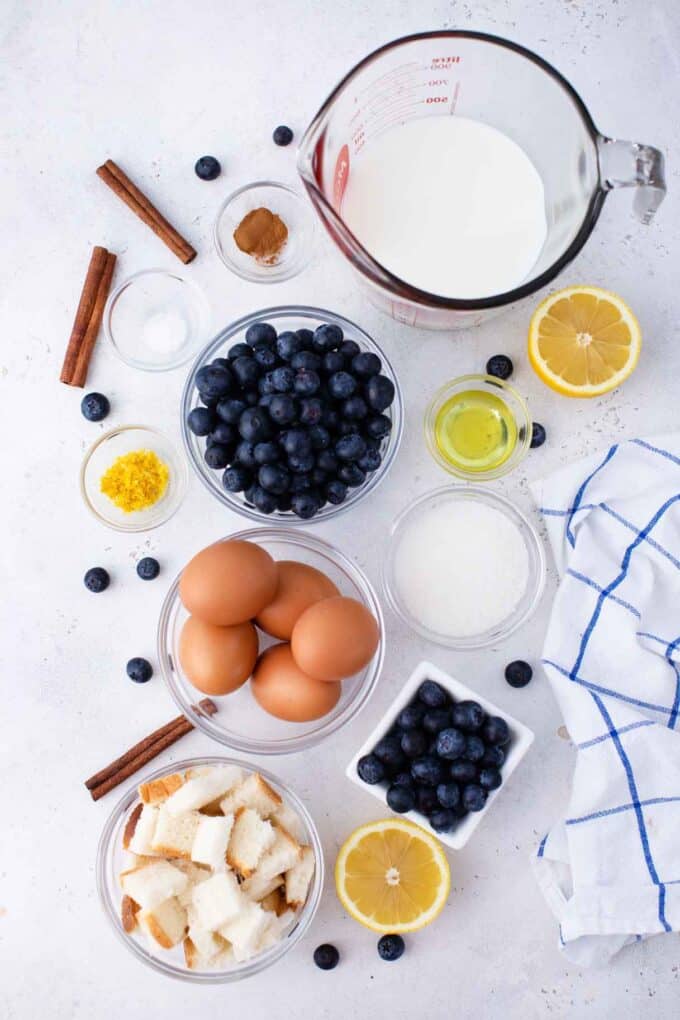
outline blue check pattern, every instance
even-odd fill
[[[560,944],[589,935],[626,935],[631,940],[655,933],[680,929],[680,575],[680,436],[657,440],[637,439],[616,444],[586,465],[576,465],[533,487],[562,576],[544,649],[543,662],[578,754],[568,815],[541,840],[537,853],[538,860],[559,862],[570,870],[569,882],[561,886]]]

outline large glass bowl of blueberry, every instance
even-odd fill
[[[352,507],[374,490],[390,468],[398,451],[403,425],[402,395],[393,370],[383,351],[362,329],[343,317],[321,309],[303,306],[280,306],[249,315],[228,326],[200,353],[185,384],[181,408],[183,437],[192,466],[207,489],[225,505],[252,520],[280,519],[288,525],[328,519]]]
[[[433,830],[441,841],[454,849],[462,849],[493,802],[532,744],[534,735],[526,726],[460,682],[428,662],[420,662],[372,733],[351,761],[346,772],[347,777],[387,805],[391,810]]]

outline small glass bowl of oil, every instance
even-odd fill
[[[531,443],[532,424],[527,405],[514,388],[501,379],[483,374],[470,374],[449,381],[436,392],[425,414],[425,431],[428,448],[436,461],[449,473],[465,479],[479,481],[496,479],[513,470],[527,454]]]

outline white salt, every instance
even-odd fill
[[[429,630],[449,637],[469,637],[482,634],[501,623],[512,613],[526,591],[529,575],[529,556],[523,537],[518,527],[501,511],[480,503],[450,501],[428,508],[406,525],[394,556],[394,579],[399,598],[412,616]]]
[[[175,353],[182,348],[186,341],[189,327],[185,317],[176,310],[155,312],[144,323],[142,331],[142,343],[150,351],[154,353]]]

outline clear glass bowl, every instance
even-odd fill
[[[410,628],[428,640],[440,645],[460,649],[475,649],[489,646],[505,639],[529,619],[537,607],[544,589],[546,570],[544,550],[536,531],[527,519],[511,501],[485,488],[459,485],[443,487],[429,492],[416,499],[401,512],[393,522],[389,532],[387,553],[384,559],[382,582],[389,604],[398,617]],[[395,558],[401,540],[415,519],[425,510],[443,503],[461,501],[484,505],[499,511],[514,524],[522,536],[528,555],[528,578],[525,591],[507,617],[491,628],[473,635],[458,636],[436,632],[416,618],[406,605],[397,587],[395,575]]]
[[[221,502],[230,509],[258,523],[277,521],[294,526],[308,526],[331,519],[355,506],[377,487],[391,468],[399,448],[403,430],[403,400],[401,390],[392,366],[381,348],[358,326],[341,316],[319,308],[293,305],[268,308],[244,317],[228,326],[218,334],[196,359],[186,382],[181,400],[181,425],[183,441],[192,467],[205,487]],[[393,405],[385,412],[392,420],[392,429],[389,436],[384,439],[381,447],[382,463],[363,485],[350,490],[347,499],[340,505],[327,504],[310,520],[303,520],[290,511],[265,514],[247,502],[243,493],[226,492],[221,482],[222,472],[209,468],[203,457],[205,439],[194,436],[187,426],[188,415],[192,408],[200,405],[195,380],[199,370],[218,356],[224,356],[231,346],[242,341],[246,330],[253,322],[266,321],[272,324],[278,332],[300,328],[312,328],[324,322],[334,322],[341,326],[347,338],[356,340],[363,350],[378,354],[383,364],[382,372],[394,383],[395,395]]]
[[[226,267],[238,276],[248,281],[258,283],[273,283],[285,281],[299,274],[308,264],[314,252],[316,227],[311,210],[300,194],[283,184],[272,181],[258,181],[243,186],[230,194],[218,211],[214,226],[214,244],[220,258]],[[242,220],[249,212],[262,207],[268,209],[282,219],[288,229],[288,238],[277,259],[273,264],[264,264],[239,249],[234,239],[234,232]]]
[[[435,394],[426,411],[424,423],[426,441],[429,451],[436,462],[448,472],[458,477],[473,481],[483,481],[492,480],[503,476],[515,469],[528,453],[532,436],[532,422],[527,405],[518,392],[504,380],[484,374],[468,374],[445,383]],[[436,440],[435,427],[438,414],[446,402],[455,395],[468,390],[477,390],[490,393],[504,402],[515,420],[517,431],[517,440],[512,451],[505,461],[494,468],[486,470],[467,470],[449,461],[440,450]]]
[[[122,840],[125,824],[131,810],[138,801],[137,787],[141,781],[148,781],[170,773],[194,767],[232,765],[254,769],[242,761],[220,757],[203,757],[176,762],[150,773],[138,774],[135,784],[117,803],[104,827],[97,850],[96,881],[101,904],[119,940],[142,962],[164,975],[199,984],[228,983],[260,973],[279,960],[300,940],[310,926],[320,902],[324,878],[323,850],[315,824],[301,800],[282,781],[263,769],[256,769],[297,814],[304,829],[305,842],[313,847],[315,858],[315,871],[305,905],[297,916],[294,926],[274,945],[244,964],[234,963],[229,969],[202,971],[189,970],[185,964],[181,945],[171,950],[152,951],[145,937],[137,937],[125,932],[122,925],[120,908],[122,895],[117,875],[127,866],[127,852],[123,849]]]
[[[115,530],[126,532],[141,532],[156,528],[171,518],[179,508],[186,492],[188,481],[188,471],[186,461],[181,451],[162,433],[155,429],[141,425],[123,425],[104,433],[88,450],[83,461],[80,474],[80,487],[85,504],[98,520]],[[157,502],[147,509],[126,513],[117,507],[113,501],[100,490],[101,477],[119,456],[142,449],[151,450],[169,467],[169,479],[164,495]]]
[[[322,718],[306,723],[287,722],[269,715],[258,705],[247,683],[230,695],[214,699],[219,710],[213,717],[203,713],[196,703],[201,695],[184,675],[179,664],[178,647],[182,625],[189,615],[181,603],[178,592],[179,576],[173,582],[162,606],[158,627],[157,644],[158,658],[168,691],[184,715],[203,733],[231,749],[258,755],[281,754],[302,751],[320,742],[354,719],[367,703],[375,689],[384,659],[384,621],[377,595],[364,573],[342,553],[329,544],[309,534],[274,527],[245,530],[228,536],[221,541],[238,539],[251,541],[260,545],[276,560],[289,559],[309,564],[327,575],[343,595],[355,598],[366,606],[378,621],[380,632],[379,645],[370,663],[356,676],[343,681],[341,698],[332,711]],[[260,632],[260,650],[276,642]]]
[[[110,295],[105,307],[103,319],[105,332],[115,351],[124,362],[134,368],[145,371],[167,371],[183,365],[193,356],[208,333],[209,321],[209,309],[206,297],[196,285],[177,273],[156,268],[138,272],[122,282]]]

